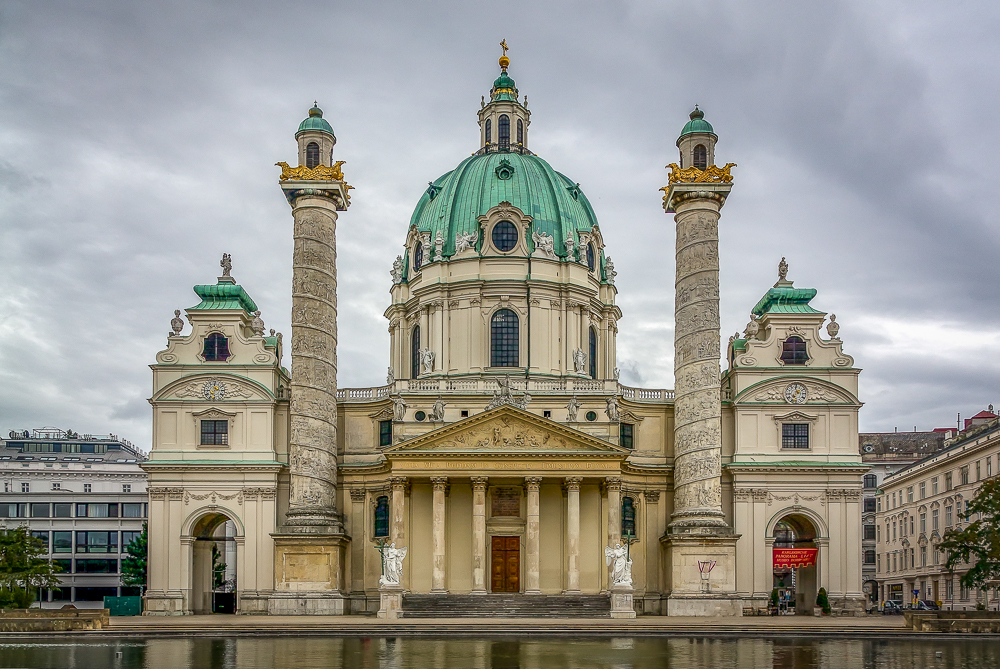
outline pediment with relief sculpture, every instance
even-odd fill
[[[625,457],[630,451],[555,422],[509,406],[502,406],[398,444],[384,451],[389,458],[395,455],[445,453],[496,454],[586,454]]]

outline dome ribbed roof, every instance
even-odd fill
[[[301,122],[296,134],[306,131],[316,131],[325,132],[331,135],[335,135],[332,126],[323,117],[323,113],[321,109],[314,105],[309,111],[308,117]]]
[[[710,123],[704,120],[704,113],[696,106],[695,110],[690,113],[690,119],[683,128],[680,134],[681,137],[688,134],[701,133],[707,133],[714,134],[714,130]]]
[[[411,224],[421,232],[430,232],[432,240],[440,230],[445,241],[443,256],[454,255],[456,233],[480,232],[478,218],[505,200],[533,218],[527,234],[528,251],[533,253],[532,231],[542,232],[554,236],[554,250],[560,258],[566,255],[564,240],[568,237],[578,240],[576,231],[590,231],[597,223],[597,218],[588,200],[576,184],[551,168],[548,163],[537,156],[512,153],[487,153],[466,158],[458,167],[435,180],[420,199],[411,218]]]

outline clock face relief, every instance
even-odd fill
[[[220,379],[211,379],[203,386],[203,394],[206,399],[211,400],[219,400],[224,399],[226,392],[226,387],[224,382]]]
[[[807,398],[807,391],[804,385],[800,383],[792,383],[785,388],[784,395],[787,402],[793,404],[804,404]]]

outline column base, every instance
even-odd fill
[[[275,589],[268,599],[268,613],[283,615],[342,615],[346,613],[344,555],[351,538],[342,533],[288,532],[288,527],[282,527],[280,533],[271,534],[275,548],[274,569]]]
[[[472,595],[485,595],[489,593],[484,589],[480,590],[474,590],[470,591],[471,596]]]
[[[671,594],[667,600],[667,616],[715,617],[742,617],[743,602],[742,598],[734,594],[708,593],[702,594]]]
[[[383,585],[379,587],[380,595],[380,608],[376,615],[380,619],[397,620],[402,609],[402,604],[403,588],[398,585]]]
[[[272,615],[343,615],[347,614],[346,599],[342,593],[329,591],[327,592],[275,592],[269,597],[267,614]]]
[[[680,534],[671,533],[660,538],[666,554],[670,593],[667,602],[667,615],[700,616],[742,616],[743,599],[736,592],[736,543],[740,536],[733,533],[729,527],[723,528],[692,528],[695,532]],[[716,563],[709,572],[708,567],[712,562]]]
[[[143,598],[144,600],[143,615],[148,616],[165,616],[190,615],[190,611],[185,610],[185,599],[183,593],[174,591],[151,591],[147,590]]]
[[[633,588],[630,586],[612,586],[609,591],[611,603],[611,618],[616,619],[636,618],[636,613],[634,609]]]
[[[540,589],[531,589],[529,590],[525,590],[523,594],[528,595],[541,595],[542,593]]]

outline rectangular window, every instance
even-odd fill
[[[49,531],[31,530],[31,536],[39,540],[44,544],[44,548],[45,552],[49,552]]]
[[[228,445],[228,430],[229,424],[228,420],[201,420],[201,445]]]
[[[864,540],[876,540],[876,525],[864,525]]]
[[[933,509],[931,513],[932,513],[932,531],[936,531],[939,530],[939,509]]]
[[[992,458],[987,456],[986,461],[986,477],[988,478],[992,476]],[[997,458],[1000,459],[1000,457]]]
[[[53,517],[60,518],[67,518],[72,516],[72,503],[53,503]]]
[[[945,506],[945,527],[946,529],[951,527],[953,523],[953,506]]]
[[[954,598],[954,585],[953,578],[947,578],[945,582],[946,584],[946,598],[950,600]]]
[[[122,503],[122,518],[139,518],[143,517],[143,503]]]
[[[632,449],[634,448],[634,428],[633,424],[625,423],[620,423],[620,445],[625,448]]]
[[[893,520],[892,527],[892,540],[895,541],[897,536],[897,523]]]
[[[981,461],[977,460],[975,464],[976,472],[976,480],[978,483],[981,479]]]
[[[28,503],[5,503],[0,505],[0,518],[24,518],[28,517]]]
[[[76,517],[99,518],[118,518],[118,503],[107,504],[103,503],[77,503]]]
[[[72,553],[73,546],[72,543],[72,531],[53,531],[52,552],[55,553]]]
[[[882,503],[881,505],[882,499],[883,498],[879,497],[877,499],[877,511],[880,512],[882,511]]]
[[[924,482],[920,482],[919,487],[919,495],[921,500],[926,498],[926,483]]]
[[[920,513],[920,532],[925,534],[927,530],[926,525],[926,513]]]
[[[106,531],[78,531],[76,534],[76,553],[113,553],[118,552],[118,535],[117,531],[108,532]]]
[[[933,565],[938,565],[940,559],[939,552],[936,546],[935,545],[932,549]]]
[[[914,500],[914,493],[913,486],[908,486],[907,489],[907,502],[911,504]]]
[[[863,504],[864,512],[876,512],[876,502],[875,498],[864,498]]]
[[[56,482],[52,482],[51,487],[52,490],[61,490],[61,482],[55,481]]]
[[[912,535],[914,534],[914,526],[915,518],[911,516],[909,519],[909,534]]]
[[[962,584],[960,586],[960,600],[969,600],[969,593],[970,593],[969,589],[966,585]]]
[[[920,546],[920,567],[927,567],[927,551],[926,546]]]
[[[46,503],[33,503],[30,505],[31,511],[31,518],[46,518],[50,517],[50,504]]]
[[[937,495],[939,491],[938,486],[938,477],[933,477],[932,480],[932,495]]]
[[[944,483],[946,492],[953,490],[953,479],[952,474],[953,473],[949,472],[945,474],[945,481]]]
[[[805,449],[809,448],[809,424],[782,424],[782,448]]]
[[[960,469],[960,480],[962,485],[965,485],[969,483],[969,466],[965,466]]]
[[[53,564],[61,569],[61,573],[72,573],[72,559],[53,559],[52,562]],[[69,593],[69,588],[64,589]]]
[[[881,573],[881,554],[877,554],[876,559],[877,557],[877,571]]]
[[[85,483],[83,487],[84,487],[84,493],[88,493],[92,492],[92,484],[88,483]]]
[[[103,597],[113,597],[117,595],[117,589],[114,587],[76,587],[75,592],[76,596],[75,601],[94,601],[98,602],[103,601]]]
[[[881,527],[880,525],[876,525],[876,541],[881,542]]]
[[[27,482],[22,482],[21,485],[21,491],[22,493],[26,493],[30,492],[30,484]]]
[[[122,537],[121,546],[121,550],[123,553],[127,553],[128,546],[137,538],[141,535],[141,531],[122,531],[121,535]]]
[[[868,565],[872,565],[876,563],[875,554],[875,550],[865,550],[864,553],[864,564]]]
[[[384,420],[379,422],[379,447],[386,447],[392,444],[392,420]]]
[[[131,484],[122,484],[122,492],[125,493],[130,493],[131,491]]]

